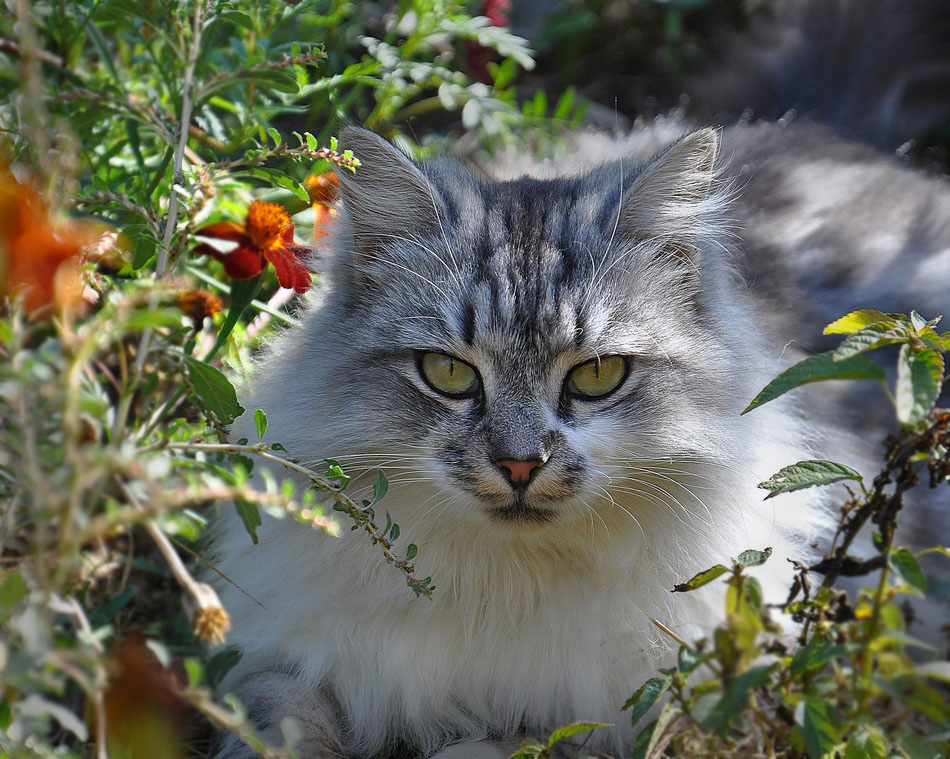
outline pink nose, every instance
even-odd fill
[[[544,462],[540,460],[500,460],[495,462],[497,466],[508,471],[510,480],[513,485],[522,485],[528,483],[532,477],[532,473],[543,466]]]

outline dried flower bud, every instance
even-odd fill
[[[190,596],[186,596],[185,607],[191,619],[192,630],[197,637],[204,642],[216,645],[224,642],[227,632],[231,626],[229,616],[223,607],[217,594],[211,586],[205,583],[197,583],[188,588]]]
[[[193,289],[181,291],[177,297],[177,304],[181,311],[191,318],[197,331],[201,329],[205,318],[211,317],[222,310],[222,303],[218,298],[207,291]]]

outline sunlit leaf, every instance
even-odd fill
[[[837,712],[832,704],[828,701],[816,698],[806,698],[797,707],[795,713],[795,722],[810,759],[825,759],[840,741],[841,724]]]
[[[206,363],[186,355],[184,359],[188,374],[197,395],[207,409],[212,412],[222,424],[229,424],[245,410],[238,404],[235,390],[223,373]]]
[[[825,327],[823,331],[823,335],[840,334],[852,334],[872,324],[883,322],[892,326],[898,323],[893,315],[874,310],[858,310],[836,320]]]
[[[863,355],[859,355],[840,361],[835,361],[830,351],[807,358],[783,372],[760,392],[742,413],[744,414],[802,385],[815,382],[835,380],[874,380],[883,382],[886,377],[884,370],[878,365]]]
[[[939,395],[944,372],[944,360],[941,354],[931,348],[916,353],[908,344],[901,348],[898,364],[898,372],[895,396],[898,418],[901,423],[910,426],[915,426],[925,418],[934,406]]]
[[[929,589],[926,576],[915,556],[907,548],[898,548],[891,551],[889,561],[891,567],[906,584],[925,592]]]
[[[672,678],[668,677],[664,679],[653,678],[644,683],[624,704],[620,711],[631,709],[631,724],[634,726],[660,698],[672,684]]]
[[[695,590],[711,582],[717,578],[730,571],[729,568],[721,564],[716,565],[697,574],[685,583],[679,584],[674,587],[672,592],[687,592]]]
[[[781,494],[792,492],[811,487],[822,486],[842,481],[862,481],[862,476],[856,471],[844,465],[828,461],[814,460],[806,460],[783,468],[766,482],[759,483],[758,487],[770,491],[766,500]]]
[[[610,724],[593,722],[576,722],[557,728],[550,736],[548,740],[548,746],[551,747],[564,740],[580,734],[611,726]]]

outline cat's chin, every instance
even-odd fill
[[[557,514],[553,509],[543,507],[530,503],[527,498],[519,494],[504,504],[495,503],[488,507],[487,512],[492,521],[509,525],[526,526],[540,526],[550,523],[556,518]]]
[[[520,503],[516,503],[509,506],[501,507],[493,507],[488,510],[489,517],[495,522],[520,526],[540,526],[550,523],[556,518],[556,514],[553,510],[535,507]]]

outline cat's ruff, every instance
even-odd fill
[[[214,561],[247,595],[222,582],[217,585],[235,622],[230,641],[244,653],[228,680],[270,737],[279,740],[279,719],[294,715],[304,728],[303,756],[369,757],[388,745],[404,745],[429,756],[454,743],[538,735],[581,718],[616,724],[593,735],[593,744],[620,753],[633,734],[620,705],[667,660],[674,646],[650,621],[655,617],[688,640],[709,632],[721,615],[721,590],[671,595],[673,585],[745,549],[772,546],[775,555],[756,571],[771,598],[782,597],[790,556],[803,556],[829,519],[810,493],[764,502],[756,484],[787,464],[812,456],[807,432],[787,405],[777,401],[741,418],[741,410],[776,371],[782,351],[762,335],[751,300],[735,270],[729,200],[743,185],[715,164],[718,136],[712,129],[680,135],[660,128],[628,142],[604,142],[570,166],[538,168],[548,178],[482,182],[451,161],[416,167],[381,139],[362,130],[347,130],[340,140],[362,160],[363,169],[340,175],[345,209],[326,286],[314,296],[301,326],[281,338],[248,384],[242,404],[267,411],[270,437],[307,462],[336,457],[355,478],[353,493],[369,492],[377,465],[390,473],[390,491],[381,504],[403,528],[397,547],[418,544],[417,570],[438,586],[432,599],[416,598],[361,531],[330,537],[289,520],[266,519],[253,547],[239,519],[226,509],[214,530]],[[491,440],[511,441],[535,426],[556,437],[554,452],[526,493],[556,514],[548,523],[493,519],[488,506],[504,504],[510,489],[491,462]],[[565,373],[594,354],[631,356],[630,377],[608,402],[565,401],[561,393]],[[483,401],[441,398],[419,378],[412,354],[433,349],[467,361],[481,373]],[[253,437],[252,420],[240,419],[232,435]],[[224,747],[222,757],[245,757],[236,742]]]

